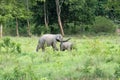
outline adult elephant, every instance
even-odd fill
[[[47,44],[47,46],[52,46],[53,50],[58,50],[57,46],[56,48],[56,43],[59,42],[63,41],[63,38],[61,34],[45,34],[39,38],[37,47],[36,48],[37,53],[40,48],[41,48],[43,53],[45,50],[45,44]]]

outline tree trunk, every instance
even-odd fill
[[[46,8],[46,2],[44,2],[44,18],[46,29],[48,29],[48,18]]]
[[[18,19],[16,17],[16,34],[19,38],[19,34],[18,25]]]
[[[2,27],[3,27],[1,23],[0,25],[0,38],[2,38]]]
[[[61,11],[61,9],[59,4],[59,0],[55,0],[56,2],[56,9],[58,18],[58,22],[60,29],[62,35],[64,36],[64,32],[62,24],[60,15]]]
[[[28,36],[32,37],[31,36],[30,27],[30,22],[28,18],[27,20],[27,30]],[[26,0],[27,10],[29,13],[29,2],[30,1]]]
[[[30,26],[29,20],[27,20],[27,30],[28,36],[30,36],[31,38]]]

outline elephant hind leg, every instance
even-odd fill
[[[45,42],[39,42],[36,49],[36,51],[37,53],[39,49],[42,48],[42,51],[45,51],[45,47],[44,46]]]
[[[39,49],[42,48],[42,52],[46,51],[45,50],[45,49],[44,45],[37,45],[36,51],[37,53]]]

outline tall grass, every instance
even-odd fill
[[[72,42],[74,42],[74,46],[77,48],[70,51],[63,51],[65,52],[59,51],[53,51],[51,47],[46,47],[46,50],[43,54],[41,50],[38,51],[40,52],[35,52],[35,49],[37,44],[38,38],[36,37],[26,38],[28,37],[19,37],[21,38],[15,37],[9,37],[11,42],[13,42],[16,44],[20,44],[21,52],[22,53],[17,53],[17,54],[10,51],[7,51],[7,53],[3,47],[1,47],[0,56],[0,80],[116,80],[120,79],[120,45],[119,40],[120,40],[119,36],[109,36],[89,37],[85,36],[81,37],[76,36],[78,37],[72,37],[71,43]],[[3,43],[3,38],[1,41],[0,39],[0,43]],[[56,46],[59,46],[59,42],[58,45]]]

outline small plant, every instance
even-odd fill
[[[0,43],[0,52],[1,54],[2,44],[2,43]]]
[[[86,60],[84,65],[81,69],[81,73],[83,77],[90,77],[91,71],[91,60],[89,59],[87,60]]]
[[[49,62],[50,60],[50,58],[48,54],[44,54],[46,55],[43,55],[43,61],[45,62]]]
[[[8,52],[12,53],[10,52],[15,53],[21,53],[21,49],[20,44],[18,44],[14,42],[11,41],[10,38],[6,37],[8,38],[4,38],[2,43],[0,43],[0,52],[2,47],[5,49],[6,53],[10,53]]]
[[[10,38],[4,38],[3,41],[2,47],[4,47],[7,53],[8,53],[10,45]]]
[[[115,73],[114,74],[116,78],[120,78],[120,64],[118,68],[117,66],[115,69]]]
[[[21,53],[21,45],[20,44],[16,44],[16,51],[19,53]]]
[[[104,77],[105,74],[104,73],[100,68],[96,67],[95,71],[94,72],[95,76],[98,77]]]
[[[44,77],[39,80],[49,80],[45,77]]]
[[[21,73],[19,66],[16,66],[13,71],[13,75],[15,80],[19,80],[23,78],[22,77],[26,74],[22,72]]]

